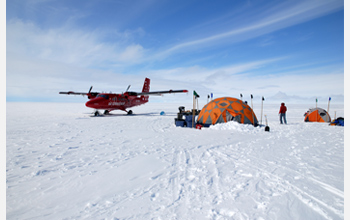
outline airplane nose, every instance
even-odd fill
[[[104,99],[99,97],[97,98],[93,98],[95,99],[90,100],[85,103],[86,107],[94,108],[98,108],[100,101]]]

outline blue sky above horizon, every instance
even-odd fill
[[[25,1],[13,0],[6,2],[6,85],[7,101],[59,101],[78,100],[73,97],[59,96],[57,92],[70,90],[84,92],[92,85],[96,91],[123,92],[130,83],[131,90],[140,91],[145,77],[151,78],[151,90],[180,89],[196,90],[203,97],[212,92],[218,97],[223,96],[238,97],[241,92],[246,96],[253,94],[259,96],[274,97],[281,92],[291,97],[337,97],[341,100],[344,94],[344,2],[336,0],[322,0],[264,1],[260,0],[234,1],[162,1],[154,0],[116,1],[104,0],[100,1],[34,0]],[[184,99],[183,95],[171,95],[158,99],[163,101]],[[191,95],[184,98],[191,100]]]

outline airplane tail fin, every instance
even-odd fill
[[[143,87],[142,92],[149,92],[150,90],[150,79],[149,78],[145,78],[144,84]]]

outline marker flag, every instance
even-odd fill
[[[195,97],[195,98],[199,98],[200,97],[196,92],[194,89],[193,94]]]
[[[263,102],[265,100],[263,96],[262,99]]]
[[[329,101],[331,101],[331,97],[329,97]]]
[[[213,93],[211,93],[211,98],[213,98]]]

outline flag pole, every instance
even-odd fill
[[[193,108],[192,112],[193,110],[192,117],[192,129],[194,127],[194,123],[195,113],[195,99],[196,95],[195,97],[195,92],[194,90],[193,99]]]
[[[251,108],[252,118],[252,122],[253,126],[255,126],[254,122],[254,118],[253,107],[253,100],[252,102],[253,98],[253,96],[251,93]]]
[[[193,110],[192,117],[192,129],[194,126],[195,115],[196,109],[196,99],[200,97],[196,92],[197,91],[193,90],[193,108],[192,112]],[[198,99],[197,101],[197,106],[198,104]]]
[[[331,97],[329,97],[328,105],[327,109],[327,113],[329,113],[329,109],[330,105]]]
[[[263,111],[263,105],[264,97],[262,97],[261,111],[261,118],[260,123],[262,123]]]
[[[317,104],[318,100],[316,96],[316,114],[317,112],[316,117],[316,122],[318,122],[318,115]]]
[[[270,129],[268,125],[267,116],[265,115],[266,122],[265,131],[270,131]]]
[[[251,93],[251,107],[253,110],[253,100],[252,102],[253,98],[253,95]]]

